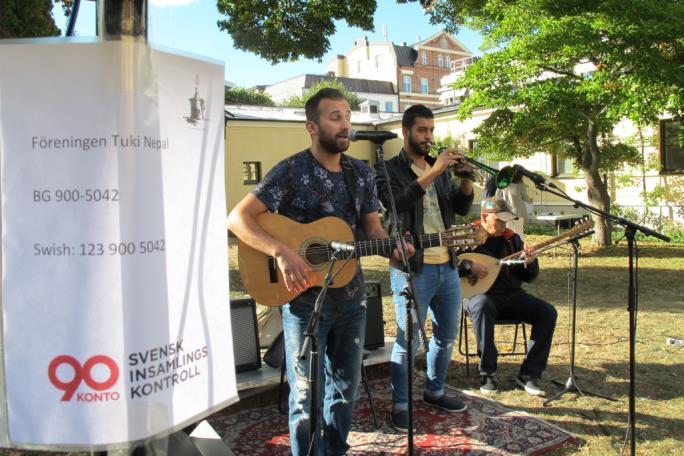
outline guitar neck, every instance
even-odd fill
[[[532,247],[533,253],[537,253],[538,251],[563,239],[571,237],[588,229],[586,225],[580,225],[576,227],[565,232],[560,235],[551,238],[547,240],[533,245]],[[520,251],[506,257],[501,260],[513,259],[514,258],[519,257],[522,251]]]
[[[377,255],[389,255],[397,244],[398,236],[394,237],[357,242],[353,243],[355,250],[355,254],[357,257]],[[419,236],[404,236],[404,240],[413,244],[418,248],[424,249],[443,245],[442,240],[441,233],[432,233]]]

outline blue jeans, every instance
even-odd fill
[[[321,318],[319,324],[317,394],[322,410],[318,415],[324,433],[323,440],[316,439],[316,454],[338,455],[345,454],[349,448],[346,442],[351,426],[353,412],[358,395],[365,334],[366,310],[366,295],[347,301],[325,300],[321,310]],[[309,292],[302,295],[283,307],[283,324],[288,382],[290,386],[289,405],[289,426],[292,454],[296,456],[307,454],[309,443],[310,417],[311,404],[308,377],[310,369],[310,358],[297,359],[310,316],[314,308],[316,294]]]
[[[532,325],[531,333],[526,356],[520,368],[520,375],[540,378],[547,365],[557,318],[557,311],[551,304],[524,292],[520,292],[502,296],[479,294],[465,301],[466,308],[472,320],[480,356],[479,370],[481,375],[492,375],[496,372],[498,352],[494,341],[494,321],[499,320],[516,319]]]
[[[429,342],[427,357],[427,379],[424,389],[432,396],[442,396],[447,371],[460,322],[461,292],[458,272],[448,263],[438,265],[424,264],[421,272],[414,277],[414,291],[419,319],[424,323],[429,308],[432,325],[432,336]],[[408,365],[406,338],[406,298],[400,294],[404,289],[406,278],[402,272],[390,267],[390,278],[397,323],[397,335],[391,357],[391,376],[393,403],[400,406],[408,403],[407,369]],[[412,356],[415,356],[419,343],[418,325],[414,323],[413,328]]]

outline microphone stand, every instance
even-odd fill
[[[629,315],[629,348],[630,352],[629,367],[629,421],[630,451],[632,456],[636,455],[635,378],[635,350],[636,328],[636,314],[638,306],[636,283],[637,271],[634,264],[635,252],[635,236],[638,230],[647,235],[667,242],[671,241],[669,237],[619,216],[617,216],[572,198],[556,187],[557,191],[551,190],[551,186],[539,179],[532,179],[539,191],[546,191],[573,203],[575,208],[580,207],[597,216],[624,227],[626,237],[628,241],[628,275],[629,273],[627,308]]]
[[[318,382],[318,348],[319,322],[321,318],[321,309],[329,287],[332,283],[334,276],[332,273],[334,265],[337,260],[337,251],[332,250],[329,267],[325,275],[322,287],[317,297],[304,334],[305,337],[299,352],[296,357],[301,360],[305,359],[308,351],[310,356],[308,381],[309,385],[310,408],[309,415],[309,444],[308,455],[313,455],[318,447],[322,435],[322,429],[319,428],[320,407],[317,388]]]
[[[605,399],[612,401],[617,401],[614,398],[581,389],[575,375],[575,364],[576,320],[577,296],[577,280],[578,268],[579,246],[579,240],[590,235],[594,234],[594,230],[592,230],[573,237],[567,241],[573,247],[573,267],[572,290],[572,301],[571,324],[570,331],[571,335],[569,371],[569,376],[565,383],[555,380],[552,382],[563,387],[563,389],[543,402],[543,406],[548,406],[550,402],[560,397],[567,392],[576,392],[583,396],[588,395]]]
[[[408,259],[406,244],[398,219],[395,200],[393,193],[389,175],[384,157],[384,153],[382,143],[383,139],[372,140],[376,146],[376,157],[378,162],[383,167],[383,171],[386,177],[386,184],[389,197],[391,216],[391,231],[398,234],[399,243],[402,262],[403,272],[406,278],[406,285],[404,289],[400,294],[406,298],[406,328],[407,360],[407,384],[408,406],[407,455],[413,455],[413,406],[412,402],[413,396],[413,323],[416,322],[420,335],[425,346],[427,347],[427,340],[416,307],[413,282],[413,277]]]

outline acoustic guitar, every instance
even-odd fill
[[[335,254],[337,260],[333,270],[334,279],[331,288],[343,287],[352,280],[357,271],[359,257],[371,255],[389,254],[396,244],[398,237],[355,242],[351,227],[342,219],[335,217],[326,217],[307,224],[298,223],[284,216],[272,213],[262,213],[257,218],[257,222],[261,228],[299,254],[311,270],[307,278],[313,286],[322,286],[332,255]],[[239,268],[243,283],[249,295],[259,303],[268,306],[279,306],[290,301],[300,293],[287,291],[282,274],[278,267],[275,258],[253,248],[238,239],[238,258]],[[460,250],[473,248],[483,243],[488,236],[482,227],[472,225],[462,225],[453,227],[443,232],[419,236],[405,236],[406,241],[413,243],[416,248],[426,248],[438,246],[444,246]],[[337,252],[329,245],[334,241],[354,247],[347,252]]]
[[[467,299],[477,294],[482,294],[487,292],[492,286],[499,274],[501,267],[506,261],[520,258],[523,252],[521,251],[508,256],[502,259],[498,259],[487,255],[476,253],[466,253],[459,255],[459,260],[470,260],[487,266],[488,272],[484,278],[478,279],[473,276],[464,277],[460,277],[462,297]],[[589,230],[594,226],[593,220],[589,219],[585,219],[576,223],[576,226],[558,236],[537,244],[533,246],[533,256],[550,247],[562,240]]]

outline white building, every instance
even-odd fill
[[[374,112],[398,112],[399,108],[398,95],[393,84],[389,81],[361,79],[356,78],[315,75],[308,74],[299,76],[264,87],[264,92],[270,95],[274,102],[279,103],[294,96],[302,96],[304,92],[315,84],[324,81],[336,81],[342,83],[348,91],[354,93],[367,102],[366,106],[374,106]]]

